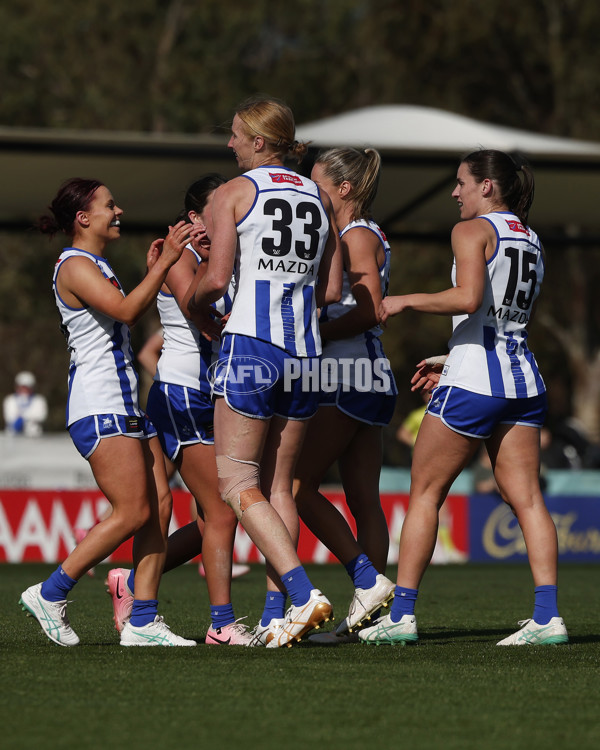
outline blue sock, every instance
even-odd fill
[[[210,605],[212,628],[215,630],[226,626],[235,622],[234,612],[232,603],[226,603],[228,604],[214,606]]]
[[[48,601],[54,602],[66,600],[68,595],[78,581],[71,578],[63,571],[62,566],[59,565],[57,569],[53,572],[47,580],[42,583],[41,592],[42,597]]]
[[[351,578],[355,587],[362,589],[368,589],[374,586],[376,582],[377,571],[367,556],[363,552],[345,565],[346,570]]]
[[[132,568],[129,573],[129,575],[127,579],[126,584],[129,589],[130,592],[133,596],[134,592],[134,576],[135,572]]]
[[[551,585],[537,586],[534,591],[535,595],[535,601],[533,619],[538,625],[545,625],[554,617],[559,617],[557,605],[557,586]]]
[[[285,608],[287,597],[287,593],[276,591],[267,591],[264,608],[260,623],[264,628],[269,624],[272,619],[283,619],[285,614]]]
[[[286,588],[292,602],[293,606],[302,606],[309,600],[311,590],[314,588],[302,566],[298,566],[285,574],[281,579]]]
[[[413,589],[396,586],[395,591],[395,596],[391,607],[390,614],[391,620],[394,622],[399,622],[405,614],[414,615],[415,605],[418,593],[418,589]]]
[[[131,625],[137,627],[142,627],[154,621],[157,614],[158,606],[158,600],[140,600],[134,599],[132,609],[130,620]]]

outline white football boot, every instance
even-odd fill
[[[48,638],[56,644],[67,647],[79,644],[79,638],[70,625],[66,611],[67,601],[63,600],[56,602],[47,601],[41,594],[42,582],[30,587],[22,593],[19,603],[28,616],[35,617]]]
[[[355,628],[360,626],[365,620],[370,620],[372,615],[383,607],[387,607],[394,597],[395,588],[395,584],[383,575],[378,573],[375,584],[371,588],[367,589],[356,588],[353,597],[346,620],[348,628],[351,631]]]
[[[558,617],[554,617],[545,625],[540,625],[532,619],[523,620],[518,623],[522,628],[496,644],[499,646],[546,645],[558,645],[568,643],[568,636],[566,628],[562,618]]]

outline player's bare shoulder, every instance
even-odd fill
[[[496,237],[494,229],[490,222],[480,216],[476,218],[460,221],[453,228],[451,236],[451,242],[455,255],[457,250],[461,250],[471,249],[471,250],[495,247],[496,241]]]
[[[242,175],[232,179],[218,187],[214,194],[213,201],[213,210],[218,213],[220,211],[234,211],[237,222],[244,216],[251,207],[256,195],[256,188],[254,183]]]
[[[57,286],[59,290],[64,289],[71,290],[79,282],[81,278],[105,279],[93,257],[83,255],[73,255],[62,259],[58,265],[59,272],[57,275]]]

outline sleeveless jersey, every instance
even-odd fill
[[[109,283],[113,284],[125,296],[121,286],[110,265],[105,258],[74,248],[66,248],[59,257],[54,271],[53,286],[56,302],[61,318],[61,329],[66,337],[70,356],[67,409],[67,426],[85,417],[106,413],[129,416],[141,416],[138,401],[138,383],[137,374],[133,366],[133,355],[130,342],[130,331],[128,326],[89,307],[73,308],[64,303],[57,290],[56,281],[63,262],[72,257],[84,257],[95,263]]]
[[[322,204],[317,185],[309,179],[281,166],[265,166],[247,172],[243,177],[251,181],[257,190],[252,207],[237,226],[238,242],[235,270],[236,290],[231,316],[225,328],[225,333],[237,333],[266,341],[297,357],[317,356],[321,351],[315,300],[315,286],[320,262],[329,231],[328,216]]]
[[[527,345],[527,329],[533,304],[539,293],[545,270],[540,239],[530,228],[523,225],[515,215],[509,212],[494,212],[480,217],[489,222],[494,228],[497,238],[495,253],[488,261],[483,302],[474,314],[453,316],[453,334],[449,342],[450,352],[439,385],[455,385],[479,394],[507,398],[527,398],[539,395],[546,389],[534,357]],[[456,261],[452,273],[452,283],[456,286]]]
[[[219,342],[210,342],[202,335],[194,324],[184,316],[174,296],[160,291],[157,298],[157,306],[163,331],[164,343],[154,380],[161,382],[184,386],[198,390],[210,396],[210,388],[207,377],[207,372],[214,358],[218,355]],[[231,310],[232,287],[229,288],[228,293],[213,305],[223,316]],[[193,253],[199,265],[203,261],[190,244],[185,248]]]
[[[382,326],[376,325],[369,330],[348,338],[336,340],[326,341],[323,347],[323,358],[348,359],[368,359],[372,362],[379,360],[380,365],[386,358],[380,338],[382,333]],[[382,298],[388,295],[391,255],[390,246],[382,230],[374,221],[362,219],[351,222],[340,231],[340,237],[344,236],[347,232],[356,227],[363,227],[374,233],[378,238],[385,252],[385,259],[379,271]],[[344,270],[342,293],[340,301],[324,307],[321,312],[320,321],[325,321],[337,319],[356,307],[356,301],[352,292],[348,274]],[[338,381],[354,386],[355,373],[353,368],[338,368]],[[397,393],[394,379],[389,364],[382,369],[388,374],[385,380],[389,381],[389,393]]]

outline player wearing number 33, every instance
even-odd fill
[[[283,601],[288,593],[293,604],[269,633],[256,628],[256,642],[272,648],[290,644],[333,615],[330,601],[311,584],[295,552],[300,525],[292,493],[293,472],[309,420],[318,408],[319,388],[303,389],[302,378],[293,381],[288,377],[290,360],[314,360],[316,365],[321,352],[317,308],[341,298],[342,264],[339,238],[329,197],[313,181],[283,166],[286,155],[300,160],[308,148],[295,140],[294,117],[288,106],[273,99],[253,99],[239,106],[234,117],[229,145],[245,174],[216,189],[207,228],[212,245],[206,272],[190,296],[189,310],[199,329],[208,334],[218,334],[209,305],[225,293],[235,270],[235,293],[231,314],[224,328],[218,362],[214,372],[213,389],[215,400],[215,446],[220,495],[234,510],[242,526],[266,558],[270,576],[275,575]]]
[[[485,442],[503,500],[511,507],[523,532],[535,586],[533,617],[520,623],[521,629],[500,641],[498,645],[539,645],[567,643],[567,631],[557,609],[557,534],[539,487],[539,432],[547,412],[545,386],[527,342],[527,329],[544,274],[544,252],[538,237],[526,223],[533,198],[534,180],[529,166],[500,151],[480,150],[465,157],[459,165],[453,197],[458,201],[461,220],[451,232],[454,257],[451,288],[438,293],[388,297],[381,302],[380,318],[384,325],[389,316],[408,310],[454,316],[449,357],[421,361],[412,379],[413,389],[434,389],[414,447],[409,508],[402,528],[395,599],[390,614],[359,634],[361,641],[377,643],[406,643],[418,640],[414,608],[419,586],[435,546],[439,511],[454,480],[470,461],[481,441]]]

